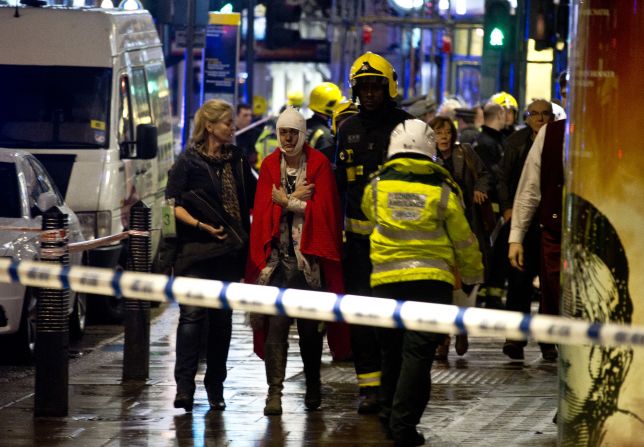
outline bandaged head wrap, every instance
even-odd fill
[[[278,139],[280,128],[295,129],[299,131],[297,143],[294,148],[283,148],[280,140],[280,151],[288,156],[293,156],[297,155],[302,151],[306,132],[306,123],[303,115],[293,107],[288,107],[279,115],[277,122],[277,127]]]

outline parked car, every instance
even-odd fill
[[[53,206],[58,206],[69,217],[69,242],[76,242],[85,240],[77,217],[71,209],[66,206],[53,181],[43,166],[33,155],[21,150],[2,150],[0,154],[0,256],[7,257],[21,261],[39,259],[39,231],[24,231],[24,228],[42,229],[42,213]],[[9,359],[21,362],[29,361],[35,344],[36,326],[36,303],[37,297],[34,289],[20,284],[12,284],[0,283],[0,349],[3,360]],[[85,327],[86,301],[85,295],[71,291],[69,306],[70,335],[77,338],[81,337]],[[82,253],[70,253],[70,265],[81,265],[83,257]]]

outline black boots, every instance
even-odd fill
[[[264,410],[264,415],[282,415],[281,399],[285,374],[287,355],[288,343],[267,343],[265,346],[265,365],[267,381],[269,387]]]

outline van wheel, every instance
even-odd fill
[[[23,302],[23,307],[21,315],[19,328],[17,332],[6,336],[0,344],[2,353],[2,362],[10,364],[32,364],[34,356],[36,337],[36,301],[35,292],[32,288],[27,288]]]
[[[74,304],[72,314],[70,315],[69,322],[70,339],[76,341],[81,339],[85,331],[87,312],[87,298],[85,294],[77,292],[73,294]]]

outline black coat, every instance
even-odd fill
[[[344,121],[338,133],[338,144],[336,160],[339,192],[345,195],[345,215],[350,218],[365,221],[367,220],[361,209],[362,194],[371,174],[381,167],[386,160],[391,133],[398,124],[408,119],[414,119],[409,113],[395,106],[394,102],[387,102],[380,110],[369,112],[361,109],[359,113],[348,118]]]
[[[532,132],[532,128],[526,127],[515,132],[506,139],[504,143],[504,153],[499,165],[497,187],[501,212],[512,208],[514,199],[525,162],[529,151],[533,142],[531,138]]]

